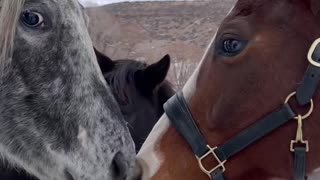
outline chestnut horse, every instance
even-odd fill
[[[310,180],[320,180],[320,111],[316,110],[320,105],[320,89],[316,86],[319,79],[319,64],[314,62],[319,60],[319,51],[320,45],[310,48],[311,44],[320,36],[320,0],[239,0],[232,10],[224,20],[210,45],[199,66],[183,89],[183,97],[177,95],[167,103],[166,113],[158,122],[147,139],[138,155],[140,163],[143,167],[143,179],[162,180],[191,180],[222,179],[220,175],[218,178],[210,177],[203,173],[195,156],[197,148],[204,148],[203,142],[217,149],[208,150],[209,154],[204,156],[204,168],[209,170],[217,165],[217,161],[223,161],[215,171],[220,171],[225,178],[231,180],[273,180],[306,179],[294,176],[296,169]],[[290,149],[291,140],[297,140],[306,146],[294,146],[294,151],[300,148],[304,151],[296,159]],[[300,121],[295,120],[310,109],[313,102],[315,109],[309,117]],[[226,156],[221,158],[220,151],[227,143],[233,152],[223,152],[230,156],[225,163]],[[287,95],[297,90],[297,96],[292,96],[297,102],[291,99],[289,104],[284,103]],[[230,147],[230,141],[235,138],[242,140],[233,142],[234,147]],[[306,142],[300,140],[308,140],[309,144],[308,153]],[[261,122],[268,122],[266,126],[261,126]],[[297,124],[301,126],[303,122],[303,128],[297,128]],[[241,136],[243,132],[250,132],[246,135]],[[255,133],[260,140],[255,139]],[[294,161],[299,165],[294,167]],[[266,131],[269,126],[273,128]],[[177,112],[182,115],[177,117]],[[185,98],[186,104],[182,103]],[[208,174],[214,176],[217,174]]]

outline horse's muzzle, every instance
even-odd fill
[[[142,180],[142,173],[143,175],[142,171],[142,167],[140,163],[138,163],[140,162],[136,160],[135,166],[133,174],[133,177],[129,180]]]

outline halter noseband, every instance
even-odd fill
[[[320,79],[320,38],[314,41],[314,42],[309,50],[307,58],[310,63],[304,75],[302,83],[298,86],[297,91],[292,93],[286,98],[285,102],[282,106],[265,117],[259,120],[226,142],[213,148],[207,144],[196,124],[190,112],[182,92],[179,92],[164,104],[164,109],[172,124],[175,128],[184,138],[188,142],[198,161],[200,169],[213,180],[224,180],[223,173],[226,169],[225,164],[229,158],[238,153],[266,135],[293,119],[297,120],[298,127],[297,128],[296,139],[290,141],[290,149],[294,154],[294,176],[295,180],[304,180],[306,176],[305,173],[305,162],[306,154],[309,150],[309,145],[308,141],[303,139],[303,132],[302,130],[303,120],[307,118],[312,114],[314,107],[313,101],[312,99],[319,83]],[[301,106],[311,105],[309,111],[304,115],[296,114],[287,102],[294,96],[296,96],[298,104]],[[218,165],[208,170],[203,164],[203,160],[209,156],[211,154],[218,163]]]

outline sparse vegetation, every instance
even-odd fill
[[[140,60],[149,63],[154,62],[166,54],[170,54],[173,60],[169,76],[169,80],[174,84],[176,89],[181,88],[192,73],[197,64],[200,60],[205,50],[207,45],[215,32],[221,20],[229,10],[233,4],[235,0],[211,0],[209,1],[181,2],[143,2],[114,4],[102,7],[88,9],[88,13],[90,17],[90,30],[92,38],[97,47],[113,59],[122,59],[127,58]]]

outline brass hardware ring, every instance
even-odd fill
[[[310,107],[308,112],[304,115],[302,116],[301,114],[301,118],[302,120],[308,118],[312,113],[314,109],[314,104],[312,99],[310,99]],[[291,92],[293,93],[289,94],[285,101],[285,104],[287,104],[292,97],[296,95],[296,92]],[[298,119],[298,116],[297,116],[295,117],[294,118],[294,119]]]

